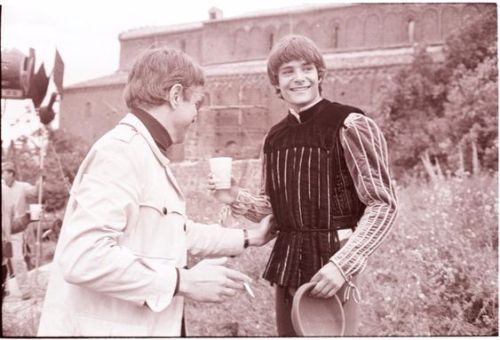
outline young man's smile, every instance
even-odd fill
[[[314,64],[306,62],[302,60],[295,60],[284,64],[279,68],[278,75],[279,82],[278,87],[283,98],[286,101],[296,110],[306,107],[320,99],[319,86],[321,79],[319,79],[318,72]]]

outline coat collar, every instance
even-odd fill
[[[168,165],[170,161],[159,148],[148,130],[144,124],[132,113],[128,113],[119,123],[119,124],[131,126],[134,129],[143,137],[149,146],[155,156],[160,163],[165,169],[167,176],[174,187],[178,193],[180,197],[184,197],[182,191],[178,185],[176,180],[171,171]]]
[[[155,155],[162,165],[166,166],[171,162],[161,151],[155,142],[151,134],[143,123],[132,113],[128,113],[119,123],[120,124],[128,125],[135,129],[141,136],[143,136],[146,141]]]
[[[146,111],[140,108],[132,108],[131,113],[135,115],[140,120],[150,133],[153,139],[161,151],[165,154],[167,150],[173,143],[171,138],[168,132],[165,127],[161,125],[159,121]]]

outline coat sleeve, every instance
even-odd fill
[[[244,249],[244,237],[242,229],[234,229],[223,227],[217,224],[213,224],[209,225],[198,223],[188,220],[186,224],[188,247],[189,252],[193,255],[213,257],[218,256],[232,256],[241,254]]]
[[[139,167],[134,161],[133,153],[127,143],[117,140],[113,140],[102,147],[93,149],[82,164],[73,186],[64,223],[59,240],[57,261],[67,282],[116,298],[142,305],[146,302],[153,311],[160,311],[170,304],[174,291],[177,278],[175,267],[137,256],[128,248],[120,245],[118,241],[122,235],[134,210],[138,209],[138,199],[141,188],[138,179]]]

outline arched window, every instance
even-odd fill
[[[331,44],[333,48],[338,48],[339,44],[339,32],[340,28],[338,24],[335,24],[333,28],[332,37],[332,39]]]
[[[274,44],[274,33],[270,33],[269,36],[269,43],[268,48],[269,46],[269,51],[273,48]]]
[[[412,45],[415,41],[415,23],[413,19],[409,19],[408,22],[408,40]]]

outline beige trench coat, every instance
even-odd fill
[[[184,302],[182,297],[173,297],[176,281],[175,267],[186,266],[187,250],[196,255],[207,256],[239,255],[243,250],[243,232],[237,229],[225,229],[218,225],[207,225],[195,223],[186,217],[185,199],[168,166],[169,160],[161,153],[144,125],[133,114],[128,114],[116,127],[96,142],[82,163],[74,181],[55,255],[38,331],[38,336],[179,336]]]

